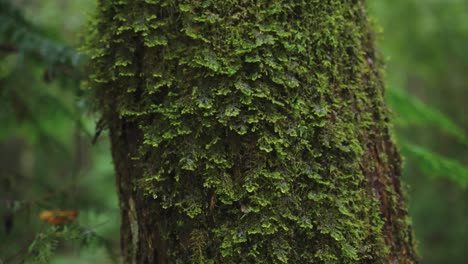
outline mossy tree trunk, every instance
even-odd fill
[[[383,87],[364,1],[338,0],[323,1],[237,0],[139,0],[101,1],[88,46],[92,60],[88,85],[94,93],[104,119],[109,125],[122,214],[122,247],[125,263],[417,263],[400,183],[400,157],[389,135],[388,112],[384,103]]]

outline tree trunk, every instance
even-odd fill
[[[121,242],[125,263],[416,263],[417,259],[400,183],[400,157],[389,135],[388,111],[384,103],[383,87],[364,1],[341,1],[217,0],[208,1],[142,0],[102,1],[87,45],[91,56],[89,85],[94,93],[98,107],[109,126],[122,214]]]

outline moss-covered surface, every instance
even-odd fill
[[[138,262],[138,254],[154,254],[160,263],[385,263],[397,260],[401,263],[411,263],[401,248],[412,248],[400,192],[394,182],[386,179],[399,171],[399,157],[388,137],[386,110],[363,1],[199,0],[123,0],[117,1],[101,0],[88,47],[92,60],[88,86],[95,93],[99,108],[110,125],[113,138],[114,158],[120,181],[133,187],[120,186],[124,225],[128,225],[124,253],[127,262]],[[371,138],[390,147],[376,148],[377,156],[370,153]],[[138,202],[144,200],[144,213],[135,213]]]

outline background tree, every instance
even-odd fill
[[[399,182],[400,158],[389,136],[388,114],[383,101],[383,87],[364,1],[331,1],[286,3],[279,1],[146,1],[99,2],[99,11],[90,40],[91,69],[89,83],[110,132],[122,213],[122,247],[126,263],[201,262],[205,263],[292,262],[386,263],[391,262],[411,263],[417,261]]]

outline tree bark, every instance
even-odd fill
[[[125,263],[418,263],[399,179],[401,163],[399,154],[391,138],[379,67],[380,61],[374,49],[372,30],[368,22],[364,1],[247,1],[243,0],[225,1],[125,1],[99,1],[99,10],[88,41],[88,50],[91,56],[89,85],[94,93],[98,107],[109,126],[122,215],[121,244]]]

